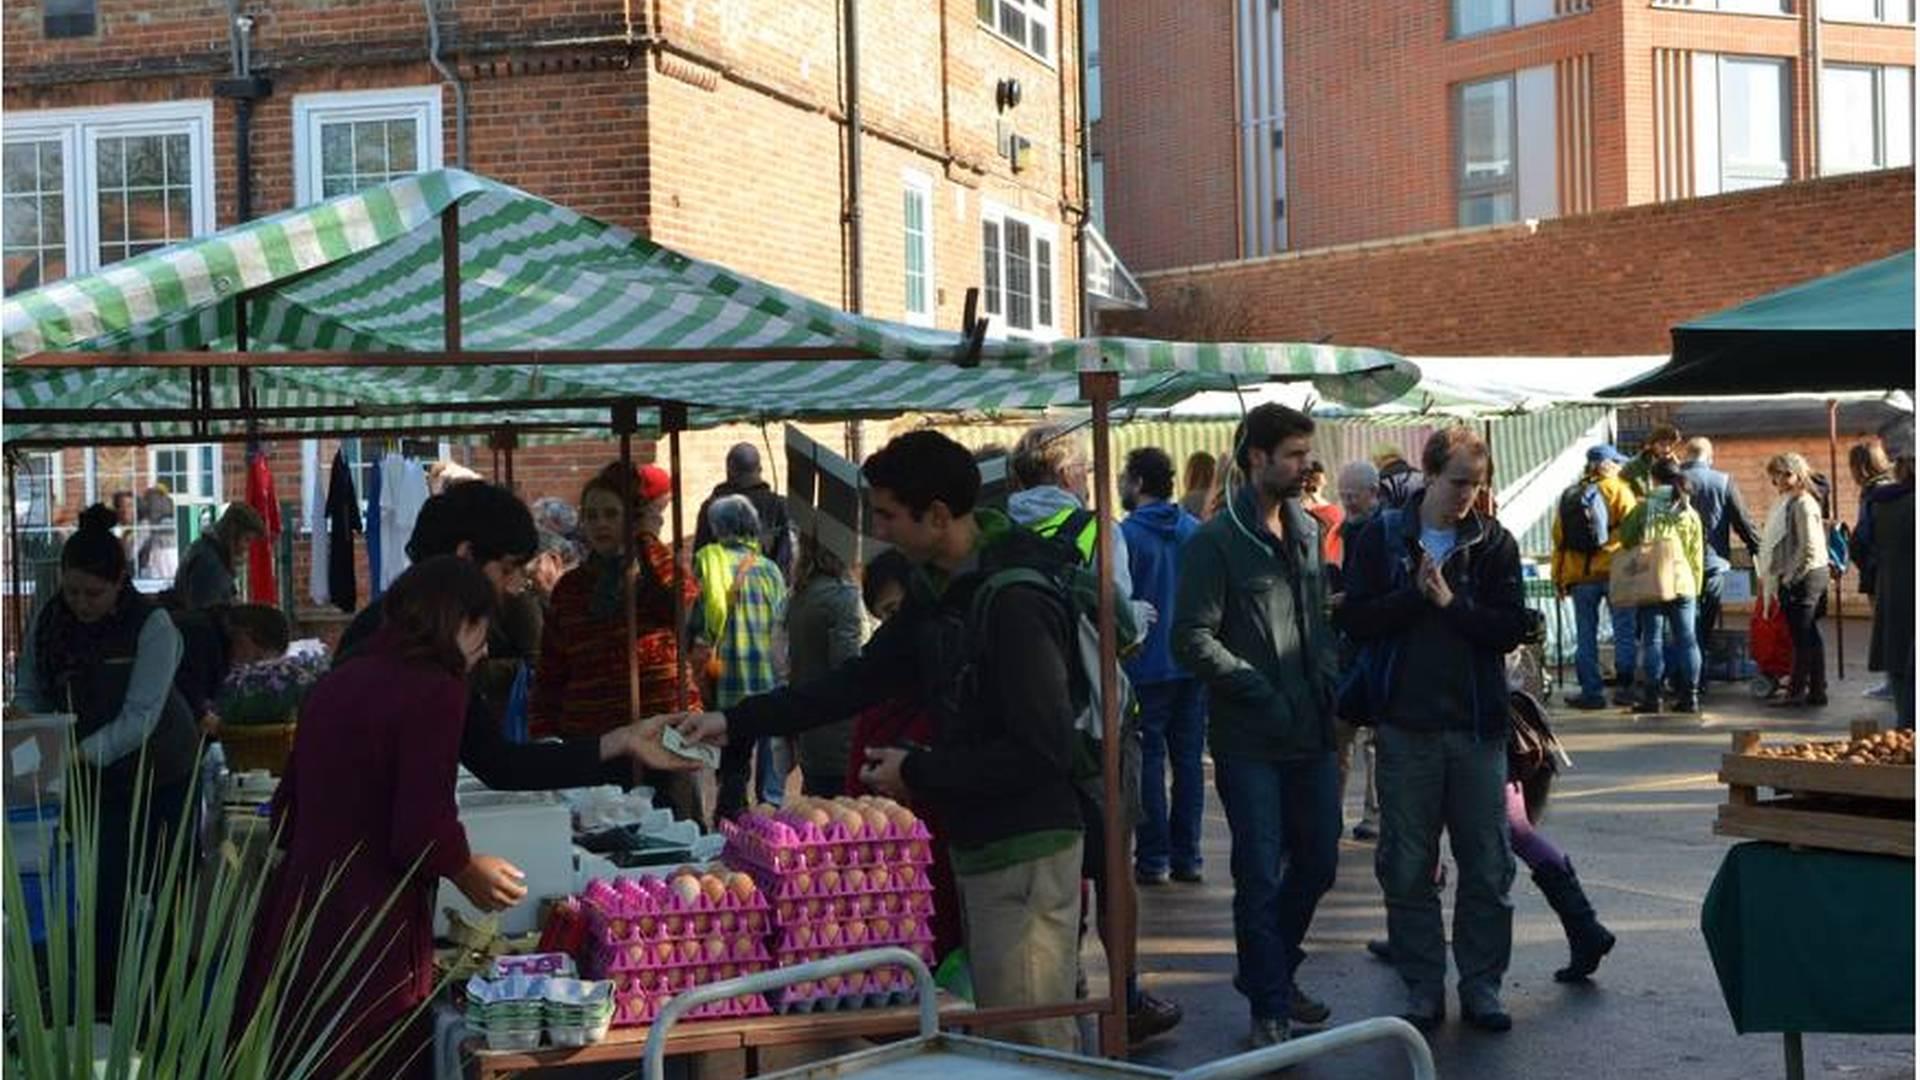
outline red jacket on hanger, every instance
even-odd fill
[[[277,498],[265,451],[257,450],[249,454],[246,502],[259,513],[267,528],[267,538],[250,541],[248,551],[248,600],[253,603],[279,606],[279,595],[275,574],[274,552],[282,530]]]

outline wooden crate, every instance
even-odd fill
[[[1749,752],[1760,744],[1758,731],[1741,731],[1733,734],[1733,752],[1723,756],[1720,779],[1728,785],[1728,801],[1720,806],[1714,828],[1716,834],[1766,840],[1801,846],[1914,857],[1914,767],[1907,766],[1863,765],[1756,757]],[[1853,725],[1854,737],[1875,732],[1876,725],[1865,723]],[[1761,789],[1770,789],[1783,798],[1761,799]]]

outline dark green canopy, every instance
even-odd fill
[[[1752,396],[1770,394],[1911,389],[1915,382],[1915,252],[1909,251],[1785,289],[1673,328],[1673,358],[1659,369],[1599,392],[1602,397]]]

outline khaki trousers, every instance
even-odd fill
[[[1044,857],[982,874],[955,875],[962,903],[966,942],[977,1006],[984,1008],[1062,1004],[1074,1002],[1077,973],[1082,841],[1076,840],[1069,848]],[[1078,1050],[1077,1027],[1071,1016],[988,1028],[979,1032],[981,1037],[1069,1052]]]

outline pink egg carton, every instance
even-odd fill
[[[613,1027],[643,1026],[652,1022],[673,996],[671,992],[632,991],[627,993],[616,993]],[[688,1012],[683,1018],[687,1020],[723,1019],[768,1015],[773,1011],[763,995],[750,994],[699,1007]]]
[[[798,984],[781,989],[773,996],[774,1010],[784,1014],[887,1007],[908,1004],[917,1000],[917,986],[911,974],[898,968],[875,971]]]
[[[722,822],[721,832],[727,838],[723,858],[729,865],[749,867],[778,875],[804,870],[895,864],[924,865],[931,862],[930,834],[920,820],[904,827],[890,823],[877,835],[863,826],[857,832],[838,821],[823,827],[809,823],[802,825],[781,819],[747,814],[734,823]]]
[[[775,951],[782,967],[797,961],[795,957],[822,952],[831,955],[897,944],[903,945],[930,944],[934,939],[928,920],[915,918],[911,926],[890,919],[856,920],[845,923],[800,924],[782,929]]]
[[[914,916],[924,918],[933,914],[932,888],[923,885],[907,890],[892,889],[875,892],[805,897],[775,901],[773,913],[773,925],[777,931],[806,922],[844,921],[859,918]]]
[[[603,976],[617,972],[735,969],[736,973],[750,965],[763,964],[771,959],[765,935],[740,933],[730,939],[722,937],[657,941],[595,942],[588,951],[589,966]]]
[[[858,945],[794,950],[782,949],[775,954],[776,966],[783,968],[799,964],[858,952],[876,946],[867,944]],[[930,933],[917,934],[906,940],[888,943],[898,945],[912,952],[931,968],[936,965],[933,950],[933,939]]]
[[[764,934],[769,928],[771,906],[762,890],[745,899],[730,890],[717,901],[704,894],[689,902],[662,879],[593,880],[578,898],[588,915],[591,934],[609,943],[695,938],[738,932]]]
[[[831,867],[815,870],[797,870],[778,875],[755,867],[751,872],[760,886],[760,894],[775,902],[813,897],[885,893],[889,891],[931,890],[931,885],[926,866],[922,864],[895,863],[891,865]]]

